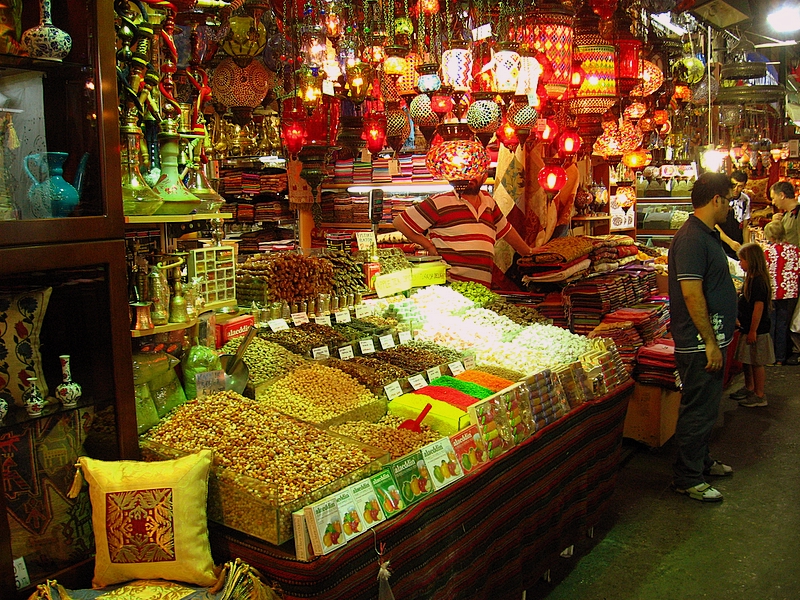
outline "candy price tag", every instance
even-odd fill
[[[320,316],[316,316],[315,319],[315,323],[318,325],[324,325],[331,326],[331,320],[330,315],[322,315]]]
[[[436,366],[431,368],[426,371],[429,381],[433,382],[437,378],[441,377],[441,370],[439,366]]]
[[[401,344],[410,342],[412,340],[412,336],[410,331],[401,331],[398,335],[399,341]]]
[[[370,251],[377,244],[375,236],[373,231],[361,231],[356,233],[356,238],[357,244],[359,251]]]
[[[408,378],[409,382],[414,389],[414,390],[418,390],[427,386],[428,384],[424,377],[420,374],[416,374]]]
[[[304,313],[292,313],[291,316],[292,321],[295,326],[298,326],[309,322],[308,314],[303,312]]]
[[[448,364],[448,366],[453,376],[457,376],[459,374],[464,372],[464,367],[461,361],[455,361]]]
[[[475,356],[473,355],[468,355],[463,358],[463,364],[465,369],[467,370],[474,369],[476,363]]]
[[[347,346],[339,348],[339,353],[340,359],[344,360],[348,360],[354,358],[354,354],[352,346]]]
[[[344,309],[336,312],[335,317],[336,323],[340,324],[349,323],[351,322],[351,318],[350,313],[348,309]]]
[[[362,354],[366,354],[373,353],[376,351],[373,340],[371,339],[364,339],[359,341],[359,344]]]
[[[273,332],[277,332],[289,329],[289,326],[286,320],[282,318],[278,318],[280,319],[275,319],[268,321],[268,325]]]
[[[391,400],[403,394],[402,388],[399,381],[395,381],[390,384],[386,385],[384,388],[388,399]]]
[[[355,307],[355,317],[358,319],[368,316],[372,316],[372,310],[370,306],[365,304],[360,304]]]
[[[330,356],[329,348],[326,345],[321,347],[313,348],[312,351],[312,355],[314,359],[322,359],[329,358]]]
[[[395,347],[394,339],[392,334],[388,334],[383,336],[379,337],[379,341],[381,346],[383,350],[386,350]]]

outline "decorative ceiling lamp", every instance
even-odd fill
[[[567,174],[563,167],[559,164],[550,161],[554,160],[549,158],[547,163],[539,172],[537,176],[537,180],[540,185],[548,194],[552,194],[561,190],[565,185],[567,181]]]
[[[520,73],[521,63],[521,57],[518,51],[518,44],[511,42],[500,42],[497,46],[497,50],[494,54],[494,91],[500,94],[509,95],[516,93]]]
[[[490,163],[490,159],[483,145],[474,139],[473,135],[466,124],[460,123],[451,123],[441,126],[443,142],[429,151],[426,160],[426,165],[450,183],[460,196],[472,180],[482,180],[485,176]]]
[[[303,64],[298,71],[298,83],[300,95],[303,105],[307,110],[309,115],[315,110],[321,99],[322,95],[322,91],[323,73],[318,69],[314,69]]]
[[[552,68],[552,76],[546,77],[542,76],[547,94],[552,99],[558,99],[567,91],[569,84],[572,64],[573,40],[573,26],[574,14],[570,9],[557,0],[543,0],[538,3],[533,13],[534,31],[534,46],[536,50],[544,55],[547,61]]]
[[[380,89],[384,102],[392,102],[401,100],[397,84],[398,81],[405,71],[407,64],[405,58],[405,48],[397,46],[386,46],[386,57],[383,62],[382,69],[380,72]]]
[[[536,58],[534,53],[528,50],[524,50],[520,52],[520,64],[519,75],[517,83],[516,95],[522,95],[527,97],[529,105],[533,106],[539,103],[539,99],[537,95],[541,66]]]
[[[573,60],[572,69],[570,76],[570,88],[574,90],[579,90],[585,78],[586,73],[582,66],[582,62],[577,60]],[[573,53],[574,56],[574,50]]]
[[[500,126],[502,121],[502,111],[495,101],[493,92],[473,92],[473,101],[466,113],[467,126],[476,134],[476,136],[485,147],[491,139]]]
[[[520,141],[516,134],[516,130],[514,126],[505,119],[504,119],[496,132],[496,136],[499,142],[508,148],[513,153],[519,145]]]
[[[593,143],[593,154],[600,155],[609,163],[614,164],[619,162],[624,152],[622,148],[622,142],[619,133],[619,124],[617,116],[610,111],[603,115],[601,123],[603,134]]]
[[[637,122],[644,116],[647,111],[647,106],[640,102],[634,102],[625,108],[623,115],[626,118],[632,121]]]
[[[288,155],[295,158],[302,148],[305,142],[306,136],[306,130],[302,112],[293,110],[284,112],[281,119],[281,136]]]
[[[538,114],[536,109],[528,103],[527,96],[514,95],[512,101],[506,112],[506,119],[514,128],[517,137],[521,143],[525,142],[530,132],[530,130],[537,122],[538,118]]]
[[[653,118],[656,125],[659,126],[663,125],[669,121],[669,114],[667,110],[663,109],[658,109],[653,112]]]
[[[439,66],[433,62],[420,65],[417,69],[419,76],[417,86],[419,93],[431,95],[442,87],[442,81],[439,75]]]
[[[599,33],[600,19],[585,2],[575,18],[575,31],[573,55],[576,62],[580,62],[585,74],[582,84],[569,99],[569,109],[577,118],[577,124],[579,132],[584,141],[584,148],[591,150],[593,143],[602,132],[599,116],[606,112],[617,100],[616,75],[616,49],[605,41]]]
[[[372,66],[367,62],[362,62],[359,58],[352,64],[348,64],[345,69],[347,86],[349,90],[348,98],[357,106],[361,104],[366,98],[372,83]]]
[[[664,75],[660,68],[652,62],[647,60],[640,60],[639,78],[640,82],[630,92],[630,96],[648,96],[654,93],[660,88],[664,81]]]
[[[411,126],[408,114],[401,108],[399,102],[395,101],[386,103],[386,119],[387,123],[386,130],[386,141],[390,147],[395,151],[395,158],[403,145],[410,135],[411,131]]]
[[[536,135],[538,139],[544,142],[552,142],[558,135],[559,131],[559,127],[555,120],[551,118],[539,118],[536,123]]]
[[[266,27],[252,16],[233,16],[228,19],[229,28],[228,32],[221,43],[221,47],[226,54],[233,58],[240,67],[246,67],[254,57],[263,51],[267,43]]]
[[[452,41],[442,55],[441,74],[442,86],[451,88],[454,105],[454,111],[459,120],[463,115],[464,108],[461,100],[470,89],[472,73],[472,53],[467,42]]]
[[[368,151],[372,154],[376,154],[383,149],[387,131],[387,124],[386,115],[381,112],[374,112],[364,117],[363,124],[363,137],[366,142]]]
[[[431,100],[431,109],[439,118],[441,123],[449,112],[453,111],[454,103],[451,92],[449,87],[441,87],[436,91],[432,93]]]
[[[632,186],[630,181],[620,181],[616,190],[616,202],[618,206],[624,210],[626,214],[632,206],[634,206],[636,199],[636,189]]]
[[[407,16],[396,17],[394,24],[394,28],[395,42],[399,45],[409,47],[410,39],[414,31],[413,21]]]
[[[562,156],[571,156],[577,154],[581,146],[581,139],[578,131],[574,128],[567,128],[562,132],[557,141],[559,152]]]
[[[259,60],[250,60],[245,67],[241,67],[231,56],[222,60],[215,70],[211,80],[211,88],[215,99],[220,103],[230,108],[234,116],[234,122],[240,125],[244,125],[250,121],[253,109],[261,103],[269,90],[269,84],[271,80],[270,73]]]
[[[431,109],[431,99],[427,94],[421,93],[413,98],[409,106],[409,110],[410,116],[414,123],[420,130],[427,143],[430,143],[440,121],[438,115]]]
[[[321,25],[305,23],[301,25],[300,34],[300,49],[303,59],[303,64],[308,67],[312,68],[322,68],[327,58],[327,37],[324,29]]]
[[[593,12],[603,20],[610,20],[614,13],[617,7],[617,0],[589,0],[588,4]]]
[[[629,95],[639,81],[642,41],[632,34],[633,21],[627,12],[620,4],[614,14],[614,41],[618,51],[618,78],[620,93],[624,96]]]
[[[622,163],[626,166],[632,169],[637,170],[643,169],[645,167],[651,162],[652,158],[645,149],[641,148],[626,152],[622,156]]]
[[[406,66],[397,81],[397,89],[400,96],[405,100],[408,106],[412,100],[418,93],[417,86],[419,78],[417,68],[420,62],[420,58],[418,54],[414,52],[409,52],[405,57]]]

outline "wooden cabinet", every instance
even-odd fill
[[[76,408],[64,408],[53,399],[40,416],[30,417],[22,407],[13,407],[0,426],[0,453],[2,457],[0,512],[0,598],[27,598],[35,585],[56,577],[66,587],[87,587],[93,564],[93,544],[88,496],[85,492],[74,501],[66,497],[74,471],[75,455],[86,454],[107,458],[137,458],[138,452],[133,386],[120,175],[113,3],[100,0],[53,2],[53,23],[72,36],[72,51],[62,63],[0,53],[0,113],[6,137],[13,131],[20,144],[4,142],[0,164],[0,202],[14,207],[0,222],[0,297],[10,298],[24,289],[51,289],[41,328],[41,370],[50,394],[61,381],[59,355],[70,354],[73,380],[82,386],[82,396]],[[34,204],[42,200],[29,189],[52,181],[55,172],[44,155],[64,153],[63,178],[83,190],[78,203],[63,209]],[[25,2],[20,26],[23,31],[39,24],[38,2]],[[14,562],[24,562],[31,584],[17,591]],[[85,155],[82,186],[75,182]]]

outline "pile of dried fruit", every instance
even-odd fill
[[[529,325],[535,323],[545,323],[549,320],[539,313],[535,308],[527,306],[510,303],[504,300],[497,300],[486,305],[485,308],[493,311],[512,320],[516,323],[522,325]]]
[[[243,292],[238,297],[240,302],[249,300],[258,302],[277,301],[297,302],[316,298],[321,293],[330,294],[332,289],[334,276],[332,263],[324,258],[299,254],[282,254],[278,255],[256,254],[247,258],[243,264],[237,267],[237,286],[241,286]]]
[[[409,374],[419,373],[429,368],[443,364],[442,358],[438,354],[425,349],[412,347],[408,344],[404,344],[384,351],[377,352],[374,356],[377,360],[385,361],[402,369]]]
[[[404,429],[397,429],[397,426],[405,420],[399,417],[387,415],[377,423],[369,423],[361,421],[355,421],[347,422],[337,426],[331,427],[332,431],[359,441],[365,444],[382,449],[390,453],[392,461],[397,459],[441,438],[439,434],[430,430],[427,426],[421,426],[421,432],[416,432]]]
[[[329,345],[334,346],[347,344],[348,339],[330,326],[313,323],[305,323],[298,326],[276,332],[266,331],[260,334],[267,339],[280,345],[297,354],[302,355],[309,353],[314,348]]]
[[[345,296],[349,294],[365,292],[363,264],[357,261],[356,257],[352,254],[336,250],[328,250],[324,256],[333,265],[333,294],[340,296]]]

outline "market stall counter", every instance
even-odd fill
[[[629,380],[600,399],[586,402],[476,473],[457,482],[347,544],[343,549],[309,562],[296,561],[290,543],[279,548],[222,526],[211,526],[212,550],[218,563],[236,556],[251,564],[280,586],[286,599],[311,598],[373,600],[377,595],[378,556],[375,549],[384,544],[384,559],[390,559],[391,586],[396,598],[423,599],[438,598],[479,600],[485,598],[515,597],[531,586],[558,560],[559,554],[597,524],[613,494],[621,452],[622,430],[633,381]]]

